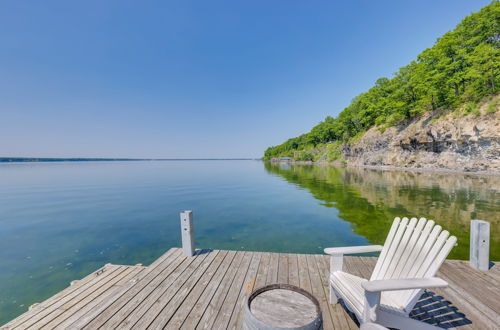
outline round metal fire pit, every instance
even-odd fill
[[[273,284],[255,290],[249,297],[245,305],[245,315],[243,323],[243,329],[250,330],[279,330],[283,329],[310,330],[322,329],[322,315],[318,300],[308,292],[298,287],[286,284]]]

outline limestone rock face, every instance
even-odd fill
[[[343,146],[342,154],[347,163],[353,165],[388,166],[415,168],[442,169],[465,171],[477,171],[500,172],[500,111],[493,113],[487,114],[483,105],[480,115],[457,116],[452,113],[437,119],[439,112],[429,113],[423,116],[387,129],[383,133],[377,128],[373,128],[366,132],[361,139],[351,144]]]

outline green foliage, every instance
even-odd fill
[[[467,102],[465,105],[465,114],[467,114],[480,115],[480,108],[478,104],[474,102]]]
[[[500,90],[500,1],[494,1],[489,5],[467,17],[452,31],[446,33],[430,48],[423,51],[416,60],[401,68],[391,79],[385,78],[378,79],[372,88],[354,98],[349,106],[342,111],[337,118],[328,117],[313,128],[310,132],[288,140],[280,145],[268,148],[265,152],[264,159],[283,156],[293,156],[295,151],[314,147],[318,145],[335,141],[344,142],[350,141],[375,125],[383,129],[397,124],[404,120],[438,108],[447,109],[458,109],[465,104],[476,104],[487,95],[496,95]],[[465,105],[471,109],[470,113],[479,113],[473,106]]]
[[[388,127],[394,126],[406,118],[403,114],[399,113],[392,113],[387,119],[386,123]]]
[[[439,113],[433,117],[432,118],[429,122],[430,123],[434,123],[438,121],[443,115],[443,113],[441,112]]]
[[[293,157],[295,151],[299,149],[303,149],[307,146],[310,145],[307,140],[308,134],[304,134],[302,135],[288,140],[282,144],[275,147],[268,148],[265,152],[264,158],[269,159],[275,157],[284,157],[282,156]]]
[[[489,103],[487,107],[486,112],[487,114],[491,114],[496,112],[498,110],[499,104],[500,103],[498,98],[496,98],[496,99]]]
[[[331,161],[338,160],[342,160],[341,145],[339,142],[335,142],[327,145],[327,148],[325,158],[326,160]]]
[[[294,160],[299,161],[313,161],[314,159],[314,152],[311,150],[302,150],[294,153]]]

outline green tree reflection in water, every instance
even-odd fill
[[[482,219],[491,222],[490,260],[500,260],[500,176],[484,176],[449,173],[414,172],[408,171],[378,170],[362,168],[339,168],[330,166],[310,165],[285,165],[266,162],[265,167],[268,172],[279,176],[290,182],[308,190],[327,207],[335,207],[339,212],[339,216],[352,224],[354,232],[365,237],[373,244],[383,244],[393,217],[424,217],[434,220],[458,238],[458,246],[454,248],[449,258],[456,259],[469,259],[469,228],[471,219]]]

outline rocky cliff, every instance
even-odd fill
[[[367,166],[387,166],[409,168],[442,169],[465,171],[484,171],[500,173],[500,127],[499,96],[482,106],[471,114],[456,112],[447,114],[442,111],[436,111],[389,128],[383,131],[375,127],[366,132],[363,137],[355,142],[342,146],[342,156],[348,165]]]

